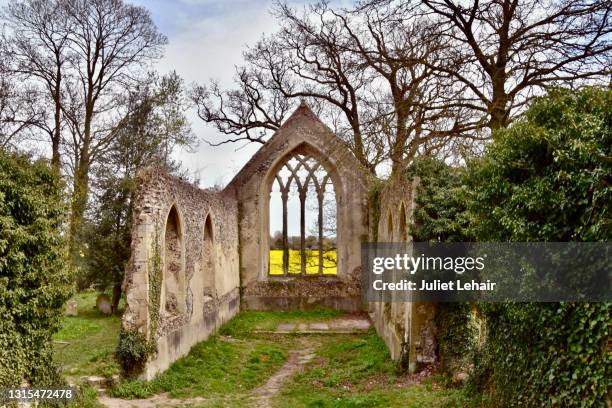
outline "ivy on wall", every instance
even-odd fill
[[[493,400],[502,402],[500,406],[519,407],[605,407],[608,393],[612,386],[612,353],[606,347],[611,334],[612,305],[608,303],[552,303],[548,304],[530,303],[511,304],[484,304],[478,305],[487,318],[487,341],[477,351],[476,365],[470,384],[473,388],[486,391]]]
[[[33,162],[26,156],[6,154],[0,150],[0,387],[12,387],[21,385],[24,380],[35,386],[56,386],[62,382],[52,358],[51,336],[60,329],[65,302],[72,294],[73,273],[68,266],[65,239],[62,229],[65,221],[66,204],[63,200],[63,187],[60,180],[44,161]]]
[[[159,219],[157,219],[155,227],[155,236],[152,248],[152,255],[149,260],[148,271],[148,297],[149,331],[148,336],[134,328],[122,328],[120,333],[118,346],[116,352],[116,357],[122,368],[122,375],[128,378],[134,378],[141,374],[144,369],[149,358],[157,352],[156,341],[160,314],[161,288],[163,276],[161,261],[161,249],[160,241],[161,231]]]
[[[368,193],[368,206],[370,221],[371,230],[372,238],[371,236],[372,242],[378,242],[378,227],[381,215],[381,193],[384,187],[384,183],[376,178],[371,185],[371,187]]]
[[[163,274],[161,262],[161,254],[160,241],[161,231],[159,219],[156,221],[155,232],[155,238],[153,246],[152,256],[148,270],[149,290],[149,302],[148,306],[149,314],[149,339],[151,342],[155,342],[160,315],[160,308]]]

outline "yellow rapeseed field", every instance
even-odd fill
[[[281,250],[275,249],[270,251],[269,255],[270,261],[270,275],[283,275],[282,264],[283,251]],[[333,275],[337,274],[336,251],[334,250],[324,252],[323,270],[323,274]],[[318,262],[319,264],[318,250],[307,251],[307,257],[306,274],[318,274]],[[289,250],[289,267],[288,272],[296,274],[301,272],[300,251],[298,250]]]

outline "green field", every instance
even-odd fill
[[[402,407],[425,408],[476,407],[479,401],[465,394],[463,390],[444,387],[442,378],[434,377],[419,380],[398,372],[382,340],[372,331],[361,334],[326,334],[290,335],[256,332],[273,329],[282,323],[302,323],[327,321],[341,315],[338,311],[323,310],[302,312],[243,312],[222,327],[219,333],[194,346],[188,355],[174,362],[169,369],[151,381],[124,381],[109,392],[115,397],[126,399],[145,398],[163,394],[184,400],[186,405],[202,408],[220,407],[243,408],[257,406],[254,391],[263,384],[286,363],[292,350],[306,346],[313,350],[314,358],[283,381],[265,406],[276,408],[292,407],[299,408],[349,408],[353,407],[376,408]],[[197,403],[188,399],[198,397],[204,398]]]
[[[104,316],[94,307],[98,293],[91,291],[76,294],[74,298],[78,304],[78,316],[64,316],[63,327],[53,338],[55,359],[59,364],[64,375],[70,381],[80,383],[80,377],[93,375],[109,377],[120,372],[114,357],[114,353],[117,343],[121,322],[121,317],[116,315],[110,316]]]
[[[272,249],[269,254],[270,262],[270,275],[283,275],[283,251],[279,249]],[[337,254],[335,250],[324,251],[323,258],[323,274],[330,275],[337,275]],[[306,269],[306,274],[318,274],[319,270],[319,250],[307,250]],[[301,273],[301,266],[300,251],[291,249],[289,252],[289,266],[288,270],[289,274],[297,274]]]

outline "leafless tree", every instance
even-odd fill
[[[448,41],[439,40],[434,26],[395,19],[391,13],[335,10],[323,2],[299,12],[280,2],[274,10],[281,27],[279,32],[263,38],[244,52],[245,65],[238,70],[238,89],[223,91],[216,85],[197,88],[194,99],[203,115],[202,119],[216,125],[218,129],[234,136],[220,142],[249,141],[264,142],[269,132],[262,132],[253,137],[254,130],[276,130],[289,109],[286,100],[307,99],[317,112],[348,144],[359,161],[374,174],[381,161],[391,158],[394,172],[400,172],[415,155],[437,151],[448,144],[449,139],[463,136],[476,138],[473,132],[481,124],[468,118],[466,108],[447,103],[464,90],[445,75],[435,74],[430,66],[448,52]]]
[[[73,191],[70,227],[70,244],[73,255],[78,255],[77,242],[87,203],[91,165],[102,157],[112,144],[118,124],[125,117],[127,107],[121,105],[125,91],[146,79],[148,63],[159,57],[167,40],[157,29],[147,9],[127,4],[122,0],[12,0],[5,9],[2,18],[8,25],[2,37],[0,51],[8,72],[23,80],[28,85],[16,89],[20,92],[33,90],[39,93],[43,109],[37,126],[51,138],[53,166],[59,171],[63,151],[68,175],[72,176]],[[43,114],[47,106],[52,108],[52,119]]]
[[[527,103],[545,87],[554,85],[577,86],[590,82],[608,83],[611,70],[612,44],[610,40],[612,3],[604,0],[548,0],[538,1],[516,0],[495,0],[459,2],[448,0],[416,0],[405,2],[396,2],[392,0],[371,0],[362,3],[362,10],[369,11],[385,6],[392,7],[397,18],[409,19],[414,17],[427,19],[440,27],[442,34],[456,52],[453,57],[460,69],[451,70],[437,63],[428,64],[443,75],[450,75],[459,83],[465,84],[469,93],[456,102],[481,113],[490,129],[508,126],[516,115],[522,111]]]
[[[377,88],[365,100],[376,107],[369,110],[374,131],[387,137],[386,143],[389,147],[388,155],[393,165],[393,172],[398,173],[404,170],[414,157],[421,154],[432,154],[457,139],[468,140],[468,145],[483,138],[474,132],[481,126],[464,108],[453,103],[456,98],[465,92],[465,86],[457,86],[450,76],[436,72],[430,67],[433,62],[441,63],[449,71],[457,68],[454,62],[447,57],[452,52],[449,42],[439,36],[438,26],[416,19],[397,19],[390,7],[363,12],[341,13],[332,11],[333,16],[341,22],[343,28],[349,35],[349,51],[359,57],[361,69],[367,73],[368,83],[380,83],[381,88]]]
[[[71,29],[71,20],[67,18],[65,3],[59,0],[25,0],[9,3],[1,17],[7,24],[8,30],[0,41],[0,54],[15,79],[29,82],[27,86],[12,88],[16,93],[22,92],[21,98],[30,98],[37,91],[37,106],[48,104],[53,113],[52,118],[38,112],[36,124],[50,139],[52,155],[51,162],[54,169],[59,173],[61,164],[60,153],[62,118],[62,101],[63,72],[68,59],[67,49],[68,39]]]
[[[5,150],[17,148],[23,141],[26,135],[29,135],[30,131],[44,122],[44,114],[37,102],[37,93],[33,90],[25,88],[19,89],[5,76],[0,76],[0,148]]]
[[[68,102],[62,106],[72,137],[68,146],[73,156],[73,192],[70,229],[72,255],[77,253],[76,239],[82,224],[87,202],[91,166],[112,143],[114,126],[123,115],[116,112],[118,97],[124,87],[137,84],[146,73],[143,69],[152,60],[160,57],[167,40],[157,29],[147,9],[126,4],[121,0],[66,0],[65,9],[71,29],[67,43],[69,55],[70,69],[73,74],[66,82]]]
[[[236,74],[236,81],[237,89],[231,90],[223,90],[216,81],[211,80],[208,86],[196,86],[192,91],[191,96],[197,107],[198,116],[206,122],[214,124],[218,131],[229,136],[227,139],[218,142],[207,141],[210,146],[218,146],[223,144],[244,141],[248,142],[265,143],[266,137],[266,131],[273,131],[279,128],[283,119],[291,108],[289,101],[278,92],[269,92],[261,86],[262,81],[258,74],[241,67]]]

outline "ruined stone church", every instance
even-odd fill
[[[348,312],[367,312],[379,334],[388,346],[392,358],[413,370],[435,358],[435,331],[433,305],[407,302],[366,302],[361,295],[361,244],[368,241],[391,242],[408,241],[416,180],[401,179],[389,182],[373,203],[369,193],[372,180],[342,140],[320,121],[307,105],[302,104],[261,148],[221,192],[202,189],[167,174],[159,168],[148,168],[140,173],[134,207],[131,253],[124,284],[126,307],[122,323],[124,330],[137,330],[156,346],[156,352],[148,358],[142,377],[149,379],[189,352],[192,346],[206,339],[241,310],[296,310],[331,308]],[[334,273],[326,273],[323,266],[324,223],[322,205],[325,193],[332,191],[335,206]],[[312,246],[319,249],[313,267],[306,265],[305,197],[311,185],[319,204]],[[282,219],[278,267],[272,271],[270,224],[272,216]],[[287,208],[287,194],[291,185],[297,186],[300,204],[299,214],[290,214]],[[290,260],[288,224],[300,225],[300,236],[295,238],[295,262]],[[270,212],[270,196],[275,183],[282,199],[280,214]]]

